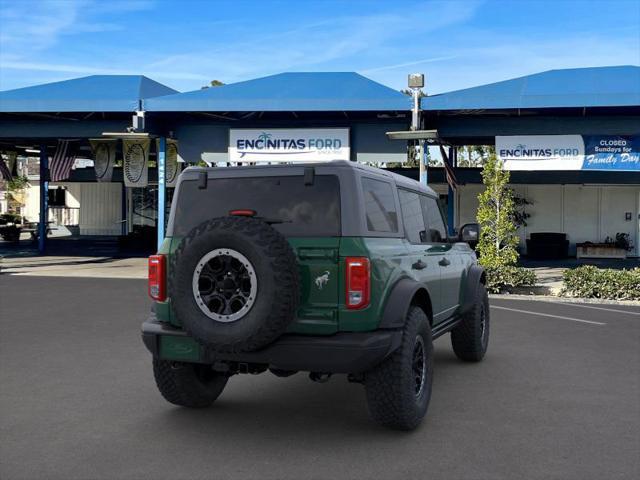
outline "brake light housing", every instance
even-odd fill
[[[257,213],[255,210],[247,209],[237,209],[233,210],[230,210],[229,213],[230,216],[240,216],[251,217],[255,217]]]
[[[166,301],[166,256],[161,254],[153,255],[148,258],[148,293],[151,298],[156,301]]]
[[[362,309],[368,306],[370,302],[370,260],[366,257],[347,257],[345,260],[345,272],[346,276],[345,287],[345,300],[346,308],[355,310]]]

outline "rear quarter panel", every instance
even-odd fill
[[[379,238],[355,237],[353,238],[342,238],[340,246],[340,280],[339,327],[341,331],[369,331],[374,330],[378,327],[383,315],[385,304],[391,290],[400,279],[406,277],[410,261],[407,249],[402,239],[398,238]],[[370,259],[371,273],[371,301],[368,307],[361,310],[350,310],[345,307],[345,275],[343,258],[348,256],[365,256]]]

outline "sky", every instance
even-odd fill
[[[640,0],[578,1],[477,0],[420,1],[387,0],[263,1],[77,0],[0,0],[0,91],[94,74],[142,74],[181,91],[195,90],[215,79],[230,83],[287,71],[355,71],[398,90],[406,86],[406,74],[419,71],[426,75],[426,93],[433,94],[484,84],[552,69],[615,65],[640,65]]]

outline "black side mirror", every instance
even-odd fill
[[[458,237],[459,241],[468,243],[472,246],[476,245],[479,239],[480,228],[479,224],[475,223],[464,224],[459,230],[459,234]]]

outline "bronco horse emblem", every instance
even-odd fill
[[[322,275],[318,276],[315,280],[315,283],[319,290],[323,290],[321,289],[328,283],[329,279],[330,272],[329,271],[325,271]]]

